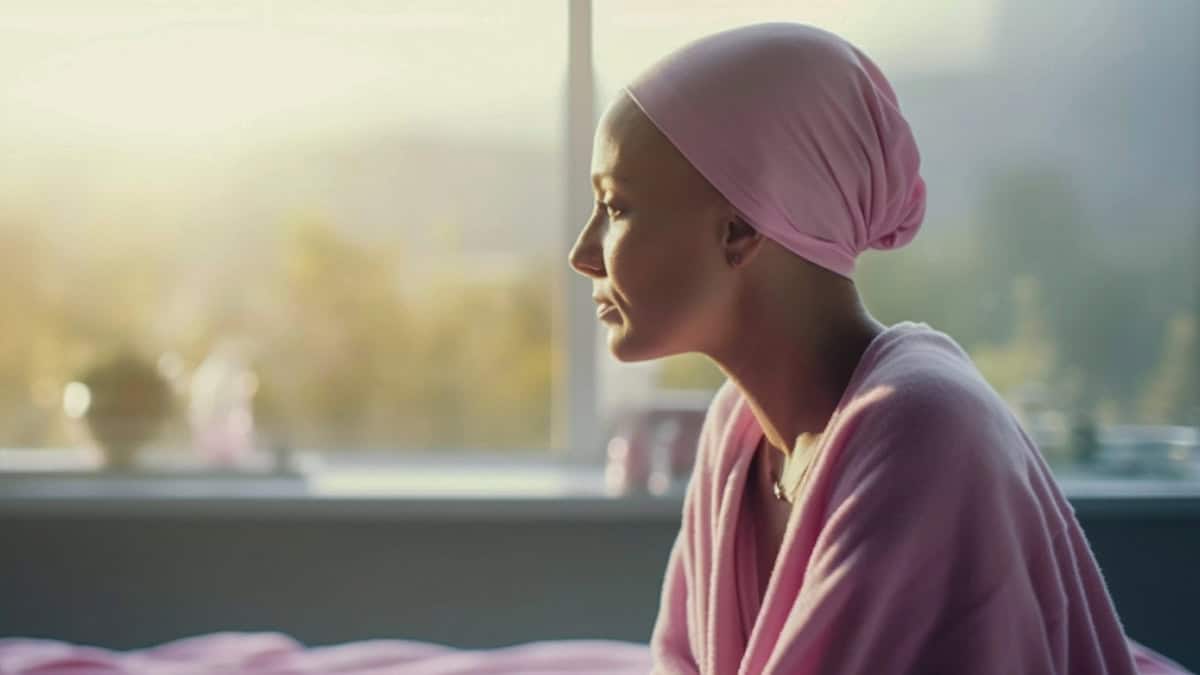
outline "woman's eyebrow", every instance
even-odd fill
[[[625,176],[618,174],[608,174],[601,172],[591,174],[592,183],[593,187],[599,187],[600,183],[606,180],[610,183],[625,188],[630,187],[630,180]]]

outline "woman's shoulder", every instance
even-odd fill
[[[724,436],[730,424],[734,422],[739,413],[744,396],[742,391],[731,378],[726,378],[714,394],[706,410],[701,430],[701,442],[709,444]]]
[[[731,378],[727,377],[715,393],[708,409],[708,416],[720,420],[727,420],[734,412],[743,396],[743,392]]]
[[[896,445],[936,452],[948,443],[973,447],[985,452],[997,445],[1009,446],[1021,442],[1018,424],[1006,402],[985,379],[964,349],[944,332],[928,329],[913,331],[891,342],[859,380],[855,391],[850,393],[841,414],[843,422],[856,429],[856,436],[889,441],[879,446]]]
[[[1006,409],[1002,400],[982,375],[966,351],[950,336],[925,324],[909,324],[913,328],[897,334],[875,354],[865,373],[858,379],[855,396],[881,389],[891,392],[882,408],[897,411],[903,414],[940,413],[951,411],[978,413],[980,407],[996,413]]]

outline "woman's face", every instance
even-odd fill
[[[724,332],[721,318],[728,303],[728,267],[723,242],[733,213],[727,201],[703,178],[628,98],[623,96],[612,105],[601,120],[594,141],[592,168],[595,205],[568,259],[575,270],[591,279],[600,322],[606,327],[609,350],[621,361],[639,361],[693,351],[706,351]]]

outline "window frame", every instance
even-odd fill
[[[554,382],[551,448],[568,464],[594,463],[602,457],[604,444],[599,416],[599,386],[595,347],[599,332],[592,308],[590,282],[570,269],[566,261],[581,226],[580,218],[590,211],[592,200],[590,177],[591,150],[595,125],[598,119],[594,65],[592,0],[569,0],[567,14],[567,59],[564,143],[565,210],[559,250],[563,263],[558,270],[564,282],[557,285],[556,311],[552,339],[564,344],[561,360],[551,371],[558,374]]]

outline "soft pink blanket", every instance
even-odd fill
[[[458,650],[433,644],[399,640],[373,640],[334,646],[306,648],[284,635],[273,633],[220,633],[175,641],[145,650],[119,652],[50,640],[0,639],[0,675],[314,675],[325,674],[358,675],[549,675],[554,674],[643,675],[651,670],[650,651],[645,645],[601,640],[548,641],[492,650]],[[1139,672],[1148,675],[1179,673],[1152,653],[1133,644]]]
[[[1039,452],[1007,407],[950,337],[921,323],[903,322],[887,329],[867,348],[836,411],[794,509],[764,597],[758,598],[753,523],[741,506],[748,469],[763,432],[740,390],[729,381],[717,393],[704,423],[695,467],[685,500],[682,526],[670,557],[651,645],[656,673],[811,675],[963,674],[980,675],[1121,675],[1186,672],[1127,640],[1095,560],[1073,512]]]
[[[547,675],[563,673],[581,673],[597,675],[644,675],[650,668],[649,650],[645,645],[607,640],[570,640],[537,642],[489,650],[461,650],[430,643],[400,640],[371,640],[332,646],[307,648],[287,636],[276,633],[220,633],[180,640],[143,650],[119,652],[49,640],[19,639],[0,639],[0,675],[442,675]]]

